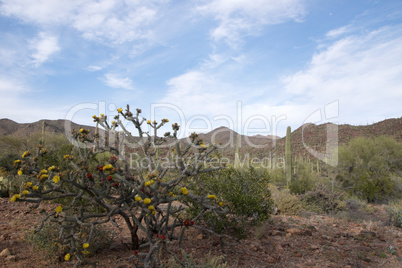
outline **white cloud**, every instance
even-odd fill
[[[327,105],[335,101],[339,100],[339,118],[333,118],[331,122],[355,124],[363,124],[400,116],[400,104],[402,100],[402,31],[399,26],[387,27],[364,34],[346,36],[339,40],[333,42],[314,54],[309,64],[302,70],[284,78],[274,91],[266,81],[260,81],[252,86],[242,83],[240,78],[228,80],[229,74],[224,70],[228,63],[221,64],[218,73],[213,63],[220,63],[222,59],[219,55],[211,55],[210,59],[198,70],[187,72],[168,81],[169,91],[161,101],[176,104],[188,117],[200,113],[211,119],[215,116],[225,114],[232,118],[235,123],[238,118],[236,107],[237,100],[242,102],[242,116],[243,124],[250,118],[259,115],[266,117],[271,124],[276,135],[283,136],[288,124],[294,129],[299,127],[318,109],[322,109]],[[323,112],[322,123],[329,121]]]
[[[120,88],[132,90],[135,87],[132,85],[132,81],[130,78],[126,77],[122,77],[120,76],[121,75],[108,73],[109,74],[105,74],[103,78],[100,79],[108,86],[114,88]]]
[[[15,95],[16,93],[21,92],[27,91],[27,87],[21,82],[15,81],[9,78],[1,77],[0,78],[0,91],[2,95],[2,97],[6,97],[11,95]]]
[[[163,8],[163,4],[166,0],[142,1],[130,1],[102,0],[98,1],[92,0],[78,0],[64,1],[42,0],[35,1],[27,0],[3,0],[0,6],[0,14],[11,17],[15,17],[25,22],[38,24],[44,27],[53,27],[58,25],[71,26],[82,34],[84,38],[110,43],[119,44],[136,40],[146,39],[152,37],[152,31],[151,27],[152,23],[157,17],[157,12]],[[162,4],[158,6],[155,4]]]
[[[95,65],[91,65],[87,67],[87,70],[92,71],[98,71],[103,69],[103,66]]]
[[[206,4],[196,7],[199,12],[206,15],[211,15],[220,23],[217,27],[211,31],[211,36],[214,40],[218,41],[222,39],[233,47],[238,46],[242,35],[256,35],[262,26],[272,24],[278,24],[288,20],[300,21],[305,13],[302,0],[284,0],[280,1],[274,0],[256,0],[252,1],[246,0],[210,0]]]
[[[328,33],[327,31],[326,37],[329,38],[336,38],[347,33],[351,32],[352,30],[351,24],[346,26],[342,26],[342,27],[331,30]]]
[[[306,69],[284,78],[285,91],[297,100],[321,106],[338,99],[340,103],[340,111],[341,119],[350,123],[372,119],[379,116],[385,118],[400,115],[400,104],[402,100],[402,32],[399,27],[387,27],[362,35],[347,36],[335,42],[322,51],[316,53]]]
[[[35,51],[34,52],[31,56],[32,60],[32,63],[36,66],[38,66],[50,59],[50,55],[51,56],[61,50],[58,44],[58,40],[56,36],[52,36],[43,32],[41,32],[38,36],[38,37],[31,41],[30,44],[31,49]]]
[[[156,14],[155,10],[146,6],[132,6],[132,9],[127,9],[127,7],[122,7],[115,3],[95,2],[89,2],[82,6],[81,11],[75,16],[73,24],[76,29],[83,33],[83,36],[88,39],[95,39],[108,40],[114,43],[120,44],[126,42],[141,39],[147,39],[151,36],[150,29],[146,27],[155,19]],[[117,11],[117,7],[121,7],[120,11]]]
[[[44,0],[38,0],[34,1],[26,0],[3,0],[0,6],[0,14],[7,16],[11,16],[16,17],[21,20],[25,22],[32,22],[36,24],[48,25],[58,23],[64,23],[68,20],[81,1],[79,0],[62,1]]]
[[[224,84],[213,76],[205,72],[199,71],[190,71],[179,76],[170,79],[167,83],[169,89],[166,95],[160,102],[172,103],[180,107],[185,113],[190,115],[195,113],[212,114],[217,112],[217,106],[221,105],[222,109],[225,109],[225,103],[223,94],[226,90]]]

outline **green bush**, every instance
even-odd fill
[[[275,168],[270,170],[269,171],[269,176],[270,182],[274,184],[279,187],[283,187],[287,185],[286,179],[285,172],[283,168]]]
[[[370,202],[381,202],[400,197],[401,194],[396,187],[402,166],[402,144],[389,137],[384,136],[374,139],[359,137],[351,140],[347,146],[343,146],[339,148],[339,160],[337,180],[341,183],[344,189],[357,196]]]
[[[270,183],[269,187],[274,203],[281,214],[289,215],[298,215],[302,213],[303,212],[303,208],[301,200],[295,195],[291,193],[290,193],[289,189],[284,188],[286,189],[279,190],[275,185],[271,184]]]
[[[312,171],[310,163],[306,162],[299,161],[296,165],[296,173],[293,175],[292,180],[289,186],[290,191],[295,194],[303,194],[313,189],[318,179],[318,175],[317,173]]]
[[[402,228],[402,200],[399,200],[392,203],[388,206],[388,211],[390,215],[390,221],[391,225],[393,225],[397,227]]]
[[[27,231],[25,235],[26,241],[31,244],[34,248],[36,250],[42,251],[47,258],[54,260],[59,256],[61,260],[67,254],[66,247],[61,244],[57,242],[59,234],[59,227],[57,223],[51,222],[44,223],[41,232],[31,231]],[[112,235],[110,231],[108,231],[100,226],[96,226],[93,231],[94,233],[94,239],[93,241],[88,249],[91,252],[96,252],[101,249],[110,247],[112,241],[111,239]],[[84,227],[76,234],[84,238],[88,235],[91,231],[89,227]],[[77,244],[77,248],[82,246]]]
[[[54,260],[59,256],[64,256],[58,245],[57,241],[58,233],[58,228],[57,224],[53,223],[45,223],[41,231],[42,232],[36,232],[32,230],[26,232],[25,237],[25,241],[32,245],[34,249],[39,251],[44,252],[44,256],[49,259]]]
[[[273,203],[268,185],[268,174],[259,172],[251,167],[248,169],[238,169],[230,168],[214,173],[208,173],[200,175],[200,181],[202,181],[202,186],[198,188],[198,193],[205,195],[209,193],[214,192],[220,204],[228,210],[228,214],[218,215],[210,212],[206,212],[201,219],[204,223],[214,228],[215,230],[220,232],[229,227],[241,230],[241,226],[249,222],[250,219],[255,222],[260,222],[269,218]],[[199,213],[199,207],[194,206],[192,211],[188,211],[191,213]],[[198,183],[197,179],[193,179],[194,184]]]

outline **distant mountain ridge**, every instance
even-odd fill
[[[207,133],[202,133],[198,136],[202,138],[207,145],[211,143],[222,143],[221,154],[227,157],[234,157],[236,144],[239,144],[239,151],[241,155],[248,154],[254,157],[265,156],[269,152],[279,155],[283,155],[284,151],[285,137],[282,138],[270,135],[266,136],[260,135],[249,136],[241,135],[226,127],[219,127]],[[371,137],[377,137],[383,135],[391,136],[401,143],[402,139],[402,117],[400,118],[387,119],[370,125],[358,126],[354,126],[347,124],[337,126],[339,145],[347,143],[351,139],[358,136]],[[0,119],[0,136],[11,135],[18,137],[28,137],[32,134],[37,133],[42,131],[43,121],[45,121],[45,132],[52,133],[65,134],[65,124],[71,124],[71,129],[85,128],[94,133],[95,127],[77,124],[70,121],[61,119],[57,120],[41,120],[31,123],[18,123],[8,119]],[[309,155],[305,147],[309,147],[317,151],[325,152],[325,148],[328,136],[327,131],[331,125],[336,126],[330,123],[326,123],[320,125],[310,124],[306,124],[292,131],[291,137],[292,143],[292,153],[295,155]],[[181,139],[184,144],[186,139]]]
[[[50,133],[65,134],[65,126],[66,120],[70,124],[72,129],[78,129],[82,127],[93,130],[96,128],[77,124],[68,120],[61,119],[57,120],[40,120],[32,123],[18,123],[9,119],[0,119],[0,136],[9,135],[13,135],[19,137],[28,137],[33,133],[42,132],[43,121],[45,121],[45,132]]]

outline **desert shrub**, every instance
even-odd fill
[[[268,186],[268,174],[259,172],[251,167],[247,169],[238,169],[230,168],[214,173],[207,173],[200,175],[199,179],[202,183],[201,187],[198,187],[199,194],[205,195],[211,192],[216,194],[217,199],[222,200],[217,204],[227,209],[227,214],[218,215],[211,212],[205,213],[201,219],[206,225],[213,227],[216,231],[221,232],[225,229],[230,228],[235,229],[240,233],[243,226],[249,224],[249,218],[254,222],[260,222],[269,218],[273,203]],[[200,207],[196,205],[189,212],[193,214],[199,213]],[[194,178],[193,183],[198,185],[198,180]]]
[[[295,194],[303,194],[311,190],[315,185],[317,181],[318,177],[317,173],[312,171],[310,163],[301,161],[296,162],[296,173],[293,175],[292,180],[289,186],[290,191]]]
[[[34,249],[43,252],[47,258],[55,260],[59,257],[63,259],[66,253],[66,247],[61,244],[57,242],[59,235],[59,228],[58,223],[46,222],[39,233],[33,230],[27,231],[25,234],[25,239],[28,243],[32,245]],[[94,230],[94,238],[89,248],[88,247],[88,252],[96,252],[103,248],[107,248],[111,245],[112,239],[111,241],[112,233],[101,226],[96,226]],[[88,235],[91,231],[89,227],[83,227],[78,233],[77,235],[84,237]],[[79,247],[82,245],[77,245],[75,246]]]
[[[0,197],[9,197],[9,182],[7,176],[8,178],[8,173],[5,169],[0,167]]]
[[[295,195],[291,193],[290,194],[290,190],[285,188],[280,190],[274,185],[270,183],[269,187],[272,197],[275,206],[276,206],[278,210],[281,214],[289,215],[298,215],[302,213],[303,212],[303,208],[301,200]]]
[[[342,192],[336,190],[332,190],[327,186],[319,184],[310,191],[307,192],[301,196],[301,200],[306,203],[306,209],[318,213],[327,213],[340,211],[345,209],[346,205],[344,201],[344,196]]]
[[[395,201],[388,205],[387,209],[390,216],[390,221],[391,225],[393,225],[397,227],[402,228],[402,200],[397,200],[399,201]]]
[[[285,172],[283,168],[275,168],[269,170],[269,174],[270,182],[274,184],[279,187],[283,187],[286,186],[287,182],[286,181]]]
[[[41,231],[42,232],[35,232],[34,230],[30,230],[25,233],[25,241],[32,245],[35,251],[39,251],[43,252],[45,257],[54,260],[63,253],[62,252],[59,247],[57,242],[58,232],[58,228],[57,224],[53,223],[45,223]]]
[[[368,200],[363,200],[358,197],[354,195],[350,195],[348,196],[345,192],[344,199],[344,209],[336,212],[334,216],[345,219],[355,221],[364,221],[373,220],[374,217],[376,217],[377,208],[371,204],[366,201]],[[383,219],[378,219],[381,220]]]
[[[174,258],[170,258],[166,267],[173,268],[185,267],[186,268],[191,268],[195,267],[200,268],[229,268],[230,266],[226,263],[224,259],[225,259],[224,256],[211,256],[209,253],[206,257],[207,261],[205,262],[199,263],[199,259],[198,261],[194,259],[192,255],[187,253],[183,251],[182,253],[183,259],[184,259],[182,264],[177,263],[177,262]]]
[[[13,135],[8,135],[4,136],[0,136],[0,147],[1,148],[0,153],[0,158],[3,159],[8,159],[6,155],[15,154],[15,152],[19,152],[26,149],[27,147],[27,143],[26,138],[20,138]]]
[[[5,155],[0,160],[0,168],[2,168],[3,172],[9,172],[15,170],[13,163],[15,159],[16,159],[20,156],[14,152],[13,153],[9,153]]]
[[[49,152],[42,143],[37,146],[36,153],[25,151],[20,158],[15,160],[14,164],[18,170],[15,177],[22,181],[22,190],[10,199],[15,202],[29,202],[37,207],[44,201],[58,202],[54,209],[42,210],[44,217],[37,231],[41,231],[47,222],[55,223],[58,229],[58,245],[63,248],[65,261],[72,259],[77,260],[79,265],[91,262],[86,256],[92,254],[97,242],[97,227],[108,222],[113,222],[115,216],[122,216],[131,235],[131,246],[135,251],[131,259],[135,259],[146,267],[156,267],[160,265],[159,255],[163,250],[178,260],[177,256],[166,247],[176,240],[181,244],[186,229],[192,226],[197,227],[196,219],[208,210],[216,215],[227,213],[227,209],[216,196],[213,191],[197,194],[198,189],[188,178],[225,168],[218,162],[217,166],[210,163],[215,162],[212,153],[218,148],[214,145],[206,146],[196,133],[191,134],[189,138],[190,143],[182,149],[177,136],[180,127],[177,123],[172,125],[173,133],[165,133],[164,137],[159,137],[157,131],[169,121],[163,118],[160,123],[144,119],[139,108],[134,115],[127,106],[126,113],[119,107],[118,114],[110,124],[105,115],[93,116],[95,122],[106,130],[109,136],[104,139],[98,135],[91,135],[89,130],[82,129],[73,131],[72,136],[77,146],[72,153],[63,156],[64,164],[51,166],[42,160]],[[173,201],[180,201],[190,205],[194,203],[201,207],[202,211],[192,219],[181,220],[176,216],[186,208],[172,206]],[[146,161],[134,166],[123,156],[124,146],[140,148]],[[122,119],[132,123],[138,132],[139,138],[134,137],[127,129]],[[158,155],[158,147],[168,147],[167,156]],[[124,135],[115,133],[118,126],[123,129]],[[161,166],[160,157],[169,159]],[[138,232],[140,228],[145,235],[140,239]],[[98,166],[93,164],[94,159],[99,162]],[[150,130],[144,132],[144,125]],[[83,230],[87,230],[86,235],[82,235]],[[176,234],[178,228],[180,235]]]
[[[343,188],[363,199],[369,202],[383,202],[395,198],[401,193],[397,191],[395,177],[400,177],[402,158],[402,144],[389,137],[384,136],[374,139],[359,137],[351,140],[347,146],[343,146],[339,148],[339,157],[338,174],[337,179],[342,184]]]

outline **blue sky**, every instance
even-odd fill
[[[258,134],[283,136],[288,125],[295,129],[307,122],[323,123],[328,122],[362,125],[401,116],[402,90],[402,1],[340,0],[336,1],[312,0],[192,0],[188,1],[158,0],[140,1],[130,0],[71,0],[67,1],[39,0],[0,0],[0,118],[8,118],[21,123],[47,119],[70,119],[81,124],[93,125],[91,115],[102,113],[115,116],[117,107],[141,108],[146,118],[168,118],[171,122],[176,121],[188,132],[205,132],[220,126],[228,126],[238,132],[250,135]]]

